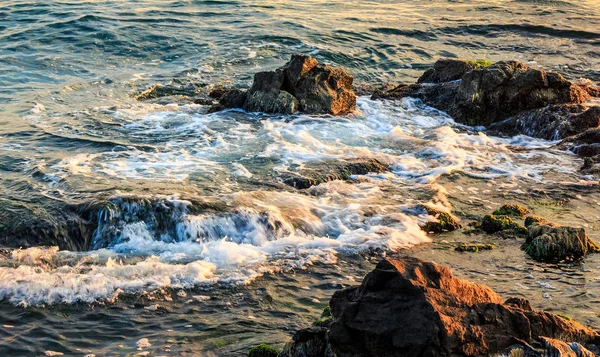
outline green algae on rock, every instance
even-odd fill
[[[261,344],[259,345],[254,347],[250,349],[247,356],[250,357],[276,357],[279,355],[279,351],[269,345],[265,344]]]
[[[481,222],[479,228],[485,232],[491,234],[501,232],[510,233],[514,234],[518,236],[525,236],[527,233],[527,229],[519,224],[513,221],[512,217],[504,216],[497,216],[493,215],[486,215]]]
[[[525,227],[528,227],[534,224],[547,225],[549,225],[558,226],[554,223],[549,221],[544,218],[537,216],[528,216],[527,218],[526,216],[524,223]]]
[[[589,238],[583,228],[579,228],[550,225],[544,225],[535,223],[528,226],[528,236],[526,241],[521,248],[530,256],[535,260],[542,261],[559,261],[569,259],[579,260],[589,253],[596,253],[600,252],[600,246]]]
[[[429,233],[431,232],[436,233],[440,233],[446,231],[453,231],[461,228],[461,226],[457,219],[450,214],[446,212],[439,210],[427,205],[419,205],[419,207],[426,211],[428,215],[435,217],[437,221],[430,221],[425,223],[421,227],[425,232]]]
[[[526,208],[520,205],[516,204],[505,204],[493,212],[493,215],[500,216],[507,216],[522,217],[530,213],[530,211]]]

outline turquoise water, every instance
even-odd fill
[[[322,62],[346,68],[360,85],[413,81],[439,57],[513,59],[563,73],[573,80],[583,76],[600,82],[600,4],[596,1],[173,1],[132,0],[98,1],[4,0],[0,5],[0,226],[2,230],[0,260],[0,356],[38,356],[50,350],[68,355],[127,356],[146,351],[152,355],[240,355],[259,342],[283,343],[294,329],[309,325],[335,289],[357,283],[372,265],[368,257],[432,242],[417,226],[429,217],[413,210],[418,202],[482,215],[509,197],[537,208],[540,213],[569,224],[585,226],[592,238],[598,240],[598,191],[590,185],[599,178],[579,176],[580,160],[550,147],[554,143],[525,137],[499,138],[466,131],[447,116],[415,101],[377,102],[361,96],[357,113],[343,117],[273,116],[235,111],[206,115],[207,107],[180,96],[140,102],[134,96],[153,84],[191,84],[207,89],[217,85],[247,87],[254,73],[284,64],[292,53],[308,53]],[[531,298],[536,306],[547,307],[598,327],[599,293],[597,260],[561,275],[563,268],[530,263],[515,244],[472,261],[419,246],[415,253],[450,265],[465,276],[484,280],[502,293],[516,293]],[[375,158],[389,165],[391,172],[322,184],[308,191],[296,191],[277,180],[282,173],[350,157]],[[35,232],[54,229],[66,235],[59,250]],[[434,242],[472,240],[460,234],[437,238]],[[84,234],[67,233],[79,224],[94,226]]]

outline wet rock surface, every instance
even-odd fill
[[[335,292],[330,302],[332,318],[327,326],[314,327],[297,332],[292,341],[286,345],[280,357],[299,356],[309,357],[328,356],[478,356],[494,354],[515,355],[506,350],[523,350],[527,356],[551,355],[557,356],[586,355],[588,347],[593,349],[600,341],[598,332],[562,317],[541,311],[533,310],[526,299],[514,298],[504,300],[489,287],[453,277],[449,269],[411,257],[396,260],[382,260],[373,271],[368,274],[360,286]]]
[[[487,126],[495,133],[507,135],[523,134],[546,139],[561,139],[581,132],[589,128],[596,128],[600,123],[600,107],[592,105],[584,105],[592,96],[597,94],[593,87],[572,83],[557,73],[529,67],[517,61],[504,61],[489,65],[477,66],[473,61],[439,59],[433,68],[426,71],[416,84],[398,86],[390,90],[386,89],[374,92],[373,98],[397,99],[405,97],[413,97],[421,99],[425,104],[446,112],[457,122],[473,126]]]
[[[298,189],[306,189],[319,184],[335,180],[350,180],[352,175],[365,175],[371,173],[381,173],[389,171],[389,166],[375,159],[346,159],[348,160],[325,161],[304,169],[297,173],[291,172],[287,172],[281,175],[281,178],[284,183]]]
[[[550,261],[575,260],[583,258],[587,254],[600,252],[600,247],[593,241],[588,236],[583,228],[565,227],[550,223],[546,223],[543,221],[539,223],[533,223],[528,226],[528,236],[522,247],[523,250],[535,260],[544,261]]]
[[[220,101],[211,111],[216,111],[231,108],[241,108],[247,111],[271,113],[292,114],[298,111],[311,114],[329,114],[336,115],[354,112],[356,105],[356,96],[352,88],[353,78],[347,71],[319,64],[315,58],[302,55],[293,55],[290,61],[282,67],[274,71],[260,72],[255,74],[253,84],[247,92],[237,91],[225,94]]]

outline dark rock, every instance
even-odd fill
[[[297,111],[314,114],[329,114],[336,115],[354,112],[356,105],[356,96],[352,90],[353,77],[343,69],[335,69],[328,66],[319,65],[316,59],[302,55],[294,55],[289,62],[282,67],[274,71],[256,73],[253,83],[242,103],[241,96],[236,96],[236,100],[225,100],[227,96],[223,96],[218,107],[214,107],[213,111],[231,108],[242,108],[248,111],[257,111],[269,113],[278,113],[291,114]]]
[[[169,85],[156,84],[148,88],[141,93],[135,96],[135,100],[146,100],[159,98],[163,97],[174,96],[184,96],[188,97],[196,95],[199,88],[198,86],[192,83],[182,84],[178,84],[174,83]]]
[[[16,201],[4,199],[0,200],[0,243],[1,247],[20,248],[26,248],[38,246],[57,246],[61,249],[76,251],[87,250],[92,234],[97,226],[97,222],[92,219],[88,219],[80,214],[84,207],[77,205],[67,204],[42,197],[38,197],[35,203],[29,203],[22,201]]]
[[[474,243],[470,244],[464,243],[460,243],[455,249],[455,251],[464,252],[469,252],[476,253],[482,250],[491,250],[496,249],[496,246],[492,244],[484,244]]]
[[[600,127],[595,129],[589,129],[577,135],[564,139],[558,146],[558,148],[569,150],[581,157],[589,157],[591,158],[600,156]]]
[[[327,341],[336,357],[357,356],[449,356],[481,356],[499,352],[521,341],[527,344],[544,341],[541,337],[546,337],[585,344],[596,343],[600,340],[598,333],[582,325],[545,312],[522,308],[529,304],[521,303],[503,304],[502,299],[488,287],[455,278],[448,268],[408,257],[400,260],[383,260],[364,280],[361,286],[349,288],[336,292],[330,301],[331,311],[333,317],[329,331],[320,341]],[[293,341],[285,348],[290,351],[297,342]],[[324,356],[320,352],[301,356]],[[300,356],[291,353],[284,356]]]
[[[567,259],[580,259],[589,253],[596,253],[600,252],[600,247],[586,235],[585,230],[581,228],[568,227],[552,225],[544,225],[535,223],[528,226],[528,237],[522,247],[523,250],[534,259],[540,261],[559,261]]]
[[[427,205],[419,205],[418,208],[436,219],[435,221],[431,221],[424,223],[421,227],[425,232],[430,233],[441,233],[447,231],[453,231],[461,228],[461,226],[457,219],[450,214],[446,212],[440,210]]]
[[[504,215],[505,216],[523,217],[524,216],[530,213],[530,211],[526,208],[520,205],[516,204],[505,204],[495,211],[494,210],[493,215],[500,216]]]
[[[418,83],[435,83],[448,82],[461,79],[466,73],[476,68],[475,62],[471,61],[455,59],[438,59],[432,68],[429,69],[418,79]]]
[[[379,173],[389,171],[389,166],[375,159],[353,159],[349,160],[325,161],[314,164],[309,168],[305,168],[297,174],[290,172],[281,175],[283,182],[288,185],[300,189],[305,189],[323,183],[335,180],[349,180],[352,175],[365,175],[371,173]]]
[[[230,89],[225,92],[221,97],[218,104],[214,105],[210,108],[208,112],[212,113],[232,108],[242,108],[247,98],[247,92],[242,90],[236,89]]]
[[[326,327],[311,327],[309,328],[297,331],[294,335],[291,342],[285,345],[282,352],[278,355],[280,357],[335,357],[331,351],[331,348],[328,342],[327,334],[328,330]]]
[[[549,139],[559,139],[598,125],[599,108],[580,105],[590,98],[590,89],[570,82],[559,74],[529,67],[515,61],[499,62],[495,64],[469,67],[471,62],[456,60],[440,60],[420,78],[418,82],[435,82],[425,84],[421,83],[408,85],[404,84],[390,90],[377,91],[373,94],[372,99],[399,99],[405,97],[420,98],[425,104],[446,112],[458,122],[473,126],[489,126],[494,131],[511,135],[522,134]]]
[[[571,136],[591,128],[597,128],[600,124],[600,107],[590,107],[580,104],[558,104],[523,112],[497,123],[492,123],[488,128],[492,134],[496,132],[505,135],[514,135],[523,134],[548,140],[555,140]]]

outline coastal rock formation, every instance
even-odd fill
[[[329,114],[336,115],[354,112],[356,105],[356,96],[352,88],[353,78],[347,71],[324,65],[319,65],[316,59],[308,56],[300,55],[293,55],[290,61],[282,67],[272,71],[255,73],[252,87],[246,92],[235,90],[224,94],[218,105],[210,110],[215,111],[231,108],[241,108],[247,111],[256,112],[291,114],[297,111],[312,114]]]
[[[514,298],[503,302],[502,298],[488,287],[453,277],[449,269],[413,258],[408,257],[398,260],[382,260],[373,271],[368,274],[360,286],[335,292],[330,302],[332,320],[326,325],[297,332],[292,342],[287,344],[279,357],[312,357],[404,356],[417,357],[481,356],[502,352],[509,347],[534,345],[542,346],[542,352],[549,346],[564,346],[556,341],[581,343],[580,350],[585,353],[583,346],[600,343],[600,335],[595,331],[580,324],[546,312],[533,310],[526,300]],[[555,356],[571,356],[564,353]],[[307,348],[308,343],[316,349]]]
[[[510,135],[523,134],[548,139],[560,139],[583,131],[589,128],[597,128],[600,123],[600,107],[584,105],[596,91],[589,86],[572,83],[557,73],[531,68],[517,61],[498,62],[490,65],[485,64],[479,66],[470,61],[441,59],[437,61],[433,68],[425,72],[416,84],[399,86],[390,90],[376,91],[372,98],[398,99],[404,97],[415,97],[421,99],[425,104],[446,112],[457,122],[473,126],[486,126],[495,132]]]
[[[280,176],[284,183],[298,189],[304,189],[326,182],[337,180],[349,180],[352,175],[365,175],[371,173],[380,173],[389,171],[389,166],[375,159],[349,159],[347,160],[326,161],[314,164],[310,167],[302,170],[298,173],[288,172]]]
[[[544,222],[536,223],[528,222],[528,236],[522,247],[523,250],[535,260],[544,261],[559,261],[567,259],[577,260],[582,258],[589,253],[596,253],[600,252],[600,247],[593,241],[588,236],[583,228],[579,228],[559,226],[551,223],[544,224]]]

